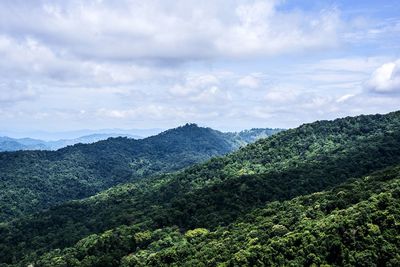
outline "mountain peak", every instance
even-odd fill
[[[196,127],[197,128],[202,128],[200,127],[195,123],[187,123],[184,125],[180,127],[192,128]]]
[[[204,129],[204,127],[201,127],[199,126],[195,123],[187,123],[185,124],[172,129],[173,130],[180,130],[195,129]]]
[[[161,135],[166,134],[180,133],[184,133],[188,131],[197,131],[203,129],[209,129],[211,128],[206,128],[198,126],[196,123],[187,123],[181,126],[178,126],[178,127],[167,130],[161,133]]]

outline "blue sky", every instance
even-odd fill
[[[361,114],[384,113],[400,109],[400,4],[396,1],[224,1],[167,1],[163,0],[137,1],[124,0],[120,1],[0,1],[0,130],[27,132],[37,130],[58,131],[82,129],[121,128],[170,128],[190,122],[223,130],[237,130],[254,127],[294,127],[306,122]]]

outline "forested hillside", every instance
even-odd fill
[[[0,222],[49,207],[69,200],[87,197],[112,186],[155,174],[172,172],[213,157],[223,155],[236,149],[241,145],[247,144],[241,138],[235,135],[222,133],[208,128],[202,128],[192,124],[188,124],[182,127],[166,131],[158,135],[139,140],[124,138],[112,138],[92,144],[79,144],[55,151],[24,151],[0,153]]]
[[[279,133],[269,138],[260,140],[227,156],[213,159],[180,172],[145,178],[129,184],[121,185],[84,200],[70,202],[40,213],[0,225],[0,252],[0,258],[6,263],[28,264],[47,251],[77,245],[64,251],[55,250],[43,259],[42,263],[48,261],[57,266],[55,260],[60,259],[60,266],[74,266],[71,262],[67,265],[56,255],[72,253],[71,259],[84,260],[81,266],[118,266],[120,257],[132,254],[123,260],[124,264],[132,264],[142,256],[151,259],[146,253],[151,253],[152,249],[166,254],[177,249],[176,256],[169,256],[156,262],[186,264],[204,262],[201,257],[213,259],[213,255],[221,253],[218,259],[206,264],[214,266],[218,262],[227,262],[237,254],[238,260],[265,261],[261,256],[245,250],[248,244],[240,239],[232,249],[237,251],[219,251],[217,243],[215,252],[206,252],[193,258],[194,253],[185,254],[185,238],[200,237],[211,231],[227,228],[227,237],[236,221],[251,215],[253,210],[269,205],[295,205],[297,200],[290,202],[270,202],[289,200],[296,197],[336,187],[351,178],[368,175],[375,171],[400,163],[400,111],[384,115],[361,116],[330,121],[322,121],[303,125],[298,128]],[[364,207],[362,201],[370,201],[366,198],[380,192],[369,187],[368,196],[352,201],[344,199],[343,207],[345,216],[359,216],[347,214],[345,209]],[[291,231],[288,223],[274,219],[274,231],[285,233]],[[328,208],[317,214],[315,224],[329,222],[329,218],[324,216],[334,210]],[[276,258],[270,258],[276,263],[288,263],[295,258],[276,252]],[[117,227],[128,230],[124,232],[108,232],[79,241],[89,235],[102,232]],[[238,238],[249,233],[250,226],[244,226]],[[120,237],[127,242],[121,248],[114,239]],[[319,255],[321,262],[333,262],[328,256]],[[255,243],[255,249],[267,249],[267,245]],[[389,202],[397,205],[396,190]],[[105,247],[92,249],[92,238],[97,245]],[[396,241],[389,239],[388,244],[396,247]],[[320,228],[321,235],[331,228]],[[274,218],[266,214],[266,221]],[[156,246],[147,248],[155,240]],[[294,243],[286,243],[282,245],[289,247]],[[204,227],[193,232],[188,230]],[[139,247],[144,249],[134,254]],[[391,231],[398,233],[395,226]],[[182,237],[177,229],[186,235]],[[153,232],[159,236],[153,239]],[[235,265],[233,261],[226,266]],[[73,255],[77,249],[79,255]],[[319,243],[318,235],[315,242]]]
[[[397,166],[359,179],[353,179],[331,190],[298,197],[288,201],[272,202],[239,218],[233,223],[225,227],[220,227],[213,231],[206,228],[197,228],[183,231],[177,227],[169,227],[144,232],[138,226],[122,226],[97,235],[91,235],[83,239],[71,248],[63,250],[55,250],[45,255],[35,262],[35,266],[155,266],[312,266],[376,266],[400,266],[400,223],[400,167]]]
[[[273,128],[253,128],[249,130],[242,130],[244,131],[229,133],[236,137],[236,139],[243,140],[241,141],[245,144],[249,144],[254,142],[258,140],[259,139],[265,138],[285,130],[286,129],[277,128],[271,129]]]

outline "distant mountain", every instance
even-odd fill
[[[216,156],[220,156],[235,150],[247,142],[234,134],[227,134],[208,128],[202,128],[192,123],[187,125],[163,132],[158,135],[139,140],[123,137],[111,138],[90,144],[80,144],[66,147],[56,151],[29,151],[7,152],[0,153],[0,221],[13,218],[17,216],[44,209],[65,201],[87,197],[112,186],[156,174],[172,172]],[[63,140],[53,143],[45,143],[53,148],[64,146],[77,142],[82,143],[88,143],[110,136],[97,134],[72,140]],[[29,144],[36,147],[42,144],[32,139],[24,139],[23,144],[26,148]]]
[[[141,266],[308,266],[328,264],[334,266],[370,265],[377,266],[399,266],[399,186],[400,142],[400,111],[383,115],[359,116],[327,121],[319,121],[282,132],[255,142],[225,156],[217,157],[178,172],[144,177],[129,183],[116,186],[85,199],[64,203],[45,211],[0,224],[0,257],[4,263],[19,263],[15,266]],[[156,143],[158,155],[152,159],[161,158],[164,150],[177,149],[173,162],[177,162],[196,145],[216,151],[227,151],[237,140],[221,138],[221,133],[192,125],[187,125],[153,137],[152,145]],[[92,151],[101,143],[101,151],[111,144],[109,140],[89,145],[80,145],[68,148],[76,160],[84,156],[78,152],[80,147],[86,147]],[[98,161],[118,147],[119,156],[123,150],[120,145],[108,148],[106,154],[97,154]],[[32,157],[21,157],[18,162],[25,160],[32,166]],[[65,166],[70,172],[74,173],[73,166]],[[124,173],[120,168],[114,171],[120,175]],[[148,143],[145,147],[148,152],[152,146]],[[173,145],[177,139],[182,146]],[[3,202],[6,206],[13,198]],[[99,162],[102,167],[108,160]],[[115,165],[118,160],[104,167]]]
[[[106,134],[108,133],[103,133],[101,134],[94,134],[83,136],[73,139],[63,139],[55,141],[49,141],[44,143],[48,146],[48,150],[56,150],[64,147],[73,145],[81,143],[82,144],[88,144],[93,143],[110,138],[124,137],[136,139],[142,139],[143,137],[135,135],[124,134],[112,133]]]
[[[26,146],[11,138],[5,137],[0,137],[0,152],[7,151],[13,151],[22,150],[26,150],[27,148]]]
[[[49,148],[45,143],[44,141],[27,138],[20,139],[16,139],[8,137],[0,137],[0,152],[7,151],[29,150],[42,149],[49,149]]]
[[[18,139],[29,137],[33,139],[48,141],[65,140],[76,139],[80,137],[85,136],[97,134],[116,134],[119,136],[139,136],[143,138],[155,135],[160,133],[165,130],[159,128],[145,129],[127,129],[111,128],[109,129],[96,129],[98,130],[85,129],[70,131],[53,132],[47,131],[14,131],[10,130],[0,129],[0,136],[7,136]]]
[[[64,139],[53,141],[45,141],[37,139],[27,138],[20,138],[0,137],[0,152],[10,151],[27,150],[56,150],[67,146],[76,144],[80,143],[85,144],[93,143],[98,141],[105,140],[112,137],[126,137],[130,138],[139,139],[144,138],[136,135],[122,134],[112,133],[108,134],[104,133],[102,134],[95,134],[84,136],[79,137],[74,139]]]

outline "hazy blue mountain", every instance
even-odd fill
[[[125,134],[112,133],[108,134],[106,133],[100,134],[102,133],[98,134],[94,134],[78,137],[80,138],[68,139],[63,139],[55,141],[51,141],[45,142],[49,150],[56,150],[67,146],[74,145],[79,143],[86,144],[94,143],[99,141],[108,139],[109,138],[124,137],[136,139],[140,139],[144,138],[142,136]]]
[[[27,147],[19,142],[7,137],[0,137],[0,152],[7,151],[13,151],[22,150],[26,150]]]
[[[7,151],[28,150],[37,150],[50,149],[50,148],[46,143],[45,141],[28,138],[16,139],[8,137],[0,137],[0,152]]]
[[[84,144],[88,144],[103,140],[110,138],[121,137],[126,137],[130,138],[139,139],[143,138],[143,137],[136,135],[123,134],[113,133],[103,133],[101,134],[93,134],[72,139],[63,139],[52,141],[46,141],[37,139],[29,138],[18,138],[4,137],[0,137],[0,152],[8,151],[29,150],[56,150],[67,146],[74,145],[80,143]]]
[[[8,136],[17,139],[28,137],[35,139],[46,141],[55,141],[63,139],[75,139],[84,136],[92,135],[97,134],[117,134],[121,136],[131,135],[134,136],[147,137],[161,133],[164,129],[159,128],[143,129],[131,129],[107,128],[105,129],[99,129],[95,130],[89,129],[83,129],[71,131],[64,131],[54,132],[42,130],[36,131],[15,131],[7,129],[0,129],[0,136]]]

